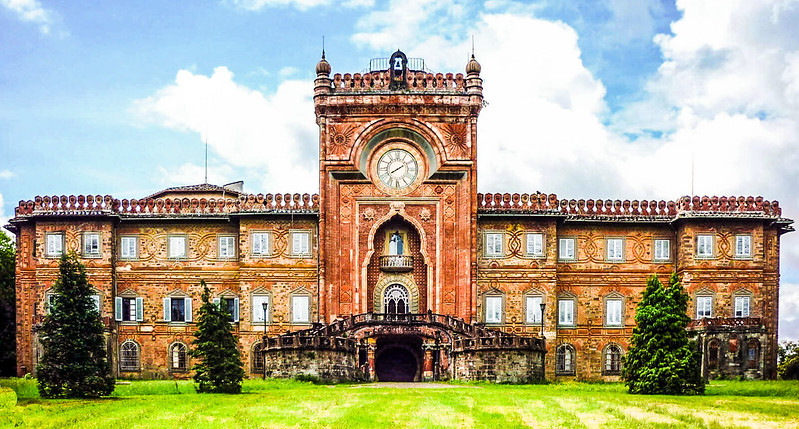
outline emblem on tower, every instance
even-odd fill
[[[407,88],[407,58],[405,54],[398,49],[396,52],[392,54],[389,60],[390,83],[389,88],[390,90],[405,89]]]

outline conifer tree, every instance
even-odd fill
[[[633,331],[630,349],[625,357],[623,373],[623,378],[630,393],[639,394],[704,394],[704,382],[700,376],[701,354],[693,342],[689,340],[686,329],[690,319],[687,315],[689,297],[684,291],[675,272],[670,276],[669,287],[663,287],[656,275],[652,275],[648,280],[646,289],[638,306],[635,319],[637,324]]]
[[[0,231],[0,376],[11,376],[16,374],[16,325],[15,316],[16,312],[15,289],[15,247],[11,239],[5,234]]]
[[[63,255],[59,265],[60,275],[54,286],[55,298],[43,323],[38,331],[43,353],[41,360],[37,367],[38,389],[42,397],[96,397],[109,395],[113,391],[115,383],[107,357],[105,340],[102,323],[92,297],[92,286],[88,283],[84,267],[75,254]]]
[[[237,339],[233,334],[229,315],[226,309],[210,301],[210,292],[206,284],[202,281],[203,292],[201,296],[202,304],[199,310],[197,331],[195,333],[194,348],[190,352],[191,356],[201,359],[200,363],[193,366],[195,372],[194,379],[197,384],[197,392],[220,393],[240,393],[244,373]]]

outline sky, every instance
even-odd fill
[[[205,141],[208,145],[208,182],[218,184],[244,180],[247,193],[318,192],[318,133],[312,103],[314,70],[323,46],[334,73],[362,72],[373,58],[385,58],[398,48],[436,72],[463,72],[472,49],[482,68],[486,105],[478,122],[478,191],[483,192],[547,192],[563,198],[676,199],[685,195],[751,195],[779,201],[785,217],[799,218],[799,136],[799,0],[644,0],[524,1],[232,0],[185,2],[143,0],[131,2],[0,0],[0,222],[5,223],[19,202],[39,195],[110,194],[118,198],[141,198],[165,187],[204,183]],[[799,339],[799,232],[781,237],[780,339]]]

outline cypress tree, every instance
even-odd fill
[[[623,378],[630,394],[704,394],[704,382],[700,376],[701,354],[693,342],[689,340],[686,329],[690,319],[687,315],[689,296],[684,291],[675,272],[670,278],[668,287],[664,288],[656,275],[652,275],[648,280],[646,289],[638,306],[635,318],[637,325],[634,329],[630,349],[625,357],[623,373]]]
[[[106,343],[103,326],[92,297],[92,286],[88,283],[84,267],[75,254],[63,255],[59,265],[60,275],[54,286],[55,299],[47,316],[38,331],[43,353],[37,368],[38,388],[42,397],[54,398],[71,397],[96,397],[109,395],[113,391],[115,381],[112,375],[106,352]]]
[[[190,351],[191,356],[201,359],[199,363],[192,367],[195,372],[194,379],[197,384],[197,392],[220,393],[240,393],[242,381],[244,376],[238,342],[232,331],[229,314],[225,308],[210,301],[210,292],[206,284],[202,281],[203,292],[201,296],[202,304],[199,310],[197,331],[195,332],[194,349]]]

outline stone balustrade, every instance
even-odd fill
[[[541,193],[531,194],[505,193],[487,194],[477,193],[478,212],[489,213],[493,212],[546,213],[557,213],[574,216],[622,216],[641,217],[652,216],[673,217],[694,212],[736,213],[755,214],[772,217],[780,217],[782,212],[777,201],[768,201],[760,197],[726,196],[719,197],[697,196],[691,197],[685,196],[676,201],[637,200],[569,199],[560,199],[554,194],[545,194]]]
[[[253,194],[243,195],[237,199],[229,198],[168,198],[116,199],[109,195],[101,196],[84,195],[56,196],[38,196],[32,201],[20,201],[15,211],[16,216],[43,214],[106,214],[110,213],[131,215],[158,214],[172,215],[189,214],[220,214],[258,212],[317,212],[319,207],[319,196],[315,194]]]
[[[429,73],[408,71],[407,76],[407,89],[411,91],[466,93],[466,88],[464,74],[442,73]],[[334,74],[331,80],[331,85],[334,93],[347,92],[388,91],[390,82],[390,76],[388,71],[375,71],[370,73],[356,73]]]

